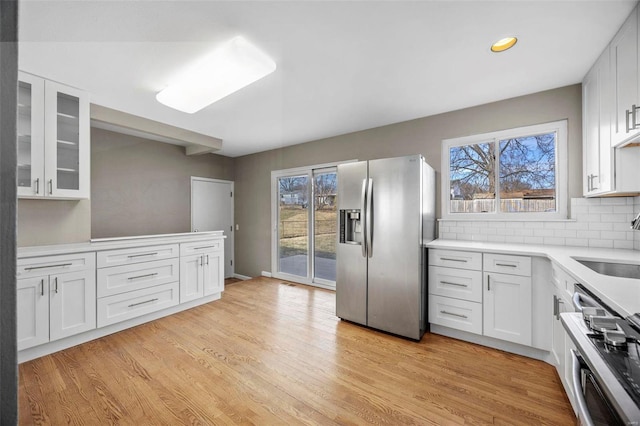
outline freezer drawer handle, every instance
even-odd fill
[[[65,263],[63,264],[59,264],[40,266],[28,267],[24,268],[26,272],[27,271],[39,269],[51,268],[62,267],[72,266],[72,263]]]
[[[159,274],[157,273],[150,273],[152,274],[148,274],[137,276],[129,277],[126,279],[131,280],[137,279],[151,277],[156,276]]]
[[[468,318],[468,316],[460,314],[450,312],[443,310],[441,310],[440,313],[443,314],[454,316],[466,319]]]
[[[457,283],[453,282],[444,281],[440,281],[441,284],[450,285],[458,286],[463,287],[468,287],[468,285],[466,284]]]
[[[157,298],[153,298],[153,299],[128,305],[129,308],[144,304],[150,303],[155,301],[160,300]]]
[[[517,267],[517,265],[511,264],[499,263],[494,264],[497,266],[510,267],[515,267],[513,268]]]
[[[440,259],[443,261],[448,261],[461,262],[465,263],[468,261],[465,259],[461,259],[449,258],[441,257]]]
[[[146,253],[133,255],[128,255],[127,258],[132,258],[148,256],[153,256],[158,255],[158,252],[154,252],[150,253]]]

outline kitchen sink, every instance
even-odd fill
[[[626,278],[640,279],[640,264],[616,263],[591,260],[579,259],[573,258],[578,262],[598,273],[604,275]]]

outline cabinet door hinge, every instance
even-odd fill
[[[233,197],[233,192],[230,192],[230,197]]]

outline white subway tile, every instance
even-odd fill
[[[613,223],[613,230],[616,231],[626,232],[631,230],[630,224],[631,220],[627,222]]]
[[[499,221],[491,221],[493,222],[488,222],[488,227],[491,228],[504,228],[505,226],[505,222]]]
[[[544,224],[544,228],[547,229],[565,229],[565,225],[567,225],[563,222],[545,222]]]
[[[623,206],[616,206],[615,209],[615,213],[618,214],[622,214],[633,213],[634,211],[634,206],[632,205],[627,205]]]
[[[610,238],[610,239],[623,241],[627,240],[627,236],[628,232],[614,231],[610,231],[612,232],[606,232],[606,238]]]
[[[589,199],[585,198],[572,198],[571,200],[572,206],[573,204],[578,205],[588,205],[589,203]]]
[[[525,228],[534,229],[541,229],[544,227],[543,222],[524,222],[524,226]]]
[[[456,233],[452,233],[446,232],[448,233],[442,233],[440,234],[440,238],[450,240],[455,240],[457,239],[457,235]]]
[[[558,245],[562,246],[565,245],[565,238],[553,237],[544,237],[543,242],[546,245]]]
[[[553,237],[555,236],[555,232],[554,230],[546,229],[534,229],[534,236],[541,237]]]
[[[505,222],[506,228],[515,229],[521,229],[523,226],[522,222]]]
[[[597,223],[593,222],[589,222],[589,230],[604,231],[612,231],[613,229],[613,223],[607,222],[601,222]]]
[[[572,238],[577,238],[577,231],[575,230],[559,230],[555,231],[555,237]]]
[[[606,221],[609,222],[616,222],[620,223],[621,222],[625,222],[626,224],[629,214],[623,214],[614,213],[610,215],[603,216],[604,220],[606,216]]]
[[[589,242],[589,247],[602,248],[613,248],[613,240],[607,239],[590,239]]]
[[[614,241],[614,248],[619,249],[632,249],[634,248],[634,244],[633,241]]]
[[[481,241],[485,242],[488,241],[488,235],[484,234],[474,234],[476,235],[471,235],[471,241]]]
[[[505,236],[501,235],[497,235],[493,234],[494,235],[488,235],[487,238],[488,238],[487,241],[492,242],[497,242],[504,243],[505,241]]]
[[[601,215],[599,214],[580,214],[576,216],[576,220],[579,222],[600,222],[601,220]]]
[[[629,197],[612,197],[608,198],[602,198],[601,200],[601,204],[604,205],[624,205],[628,204],[628,198],[631,198]]]
[[[451,232],[450,229],[450,227],[446,226],[439,225],[439,232],[442,233],[446,233]]]
[[[589,240],[584,238],[567,238],[565,239],[565,243],[568,247],[569,246],[588,247],[588,244]]]
[[[505,236],[505,242],[508,243],[522,244],[525,243],[525,238],[524,236],[520,236],[512,235],[510,236]]]
[[[586,202],[587,205],[591,206],[596,205],[600,205],[601,203],[601,198],[585,198]]]
[[[515,230],[510,228],[504,228],[500,229],[496,229],[494,230],[496,235],[501,235],[505,236],[510,235],[515,235]]]
[[[527,244],[543,244],[543,237],[535,237],[537,236],[529,237],[526,236],[524,237],[526,245]]]
[[[613,213],[613,206],[607,206],[595,205],[593,206],[589,206],[589,214],[609,214]]]
[[[566,230],[588,230],[589,228],[589,223],[587,222],[580,222],[576,221],[574,222],[567,222],[565,226]]]
[[[519,236],[533,236],[535,230],[533,229],[520,228],[522,229],[518,229],[514,230],[514,235]]]
[[[590,240],[593,239],[600,239],[602,235],[601,236],[601,231],[591,230],[587,231],[582,231],[577,233],[577,237],[580,238],[585,238]]]

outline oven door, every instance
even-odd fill
[[[623,423],[612,407],[605,395],[604,395],[596,378],[582,358],[574,349],[571,350],[572,360],[572,383],[577,406],[578,424],[586,426],[601,426],[623,425]]]

